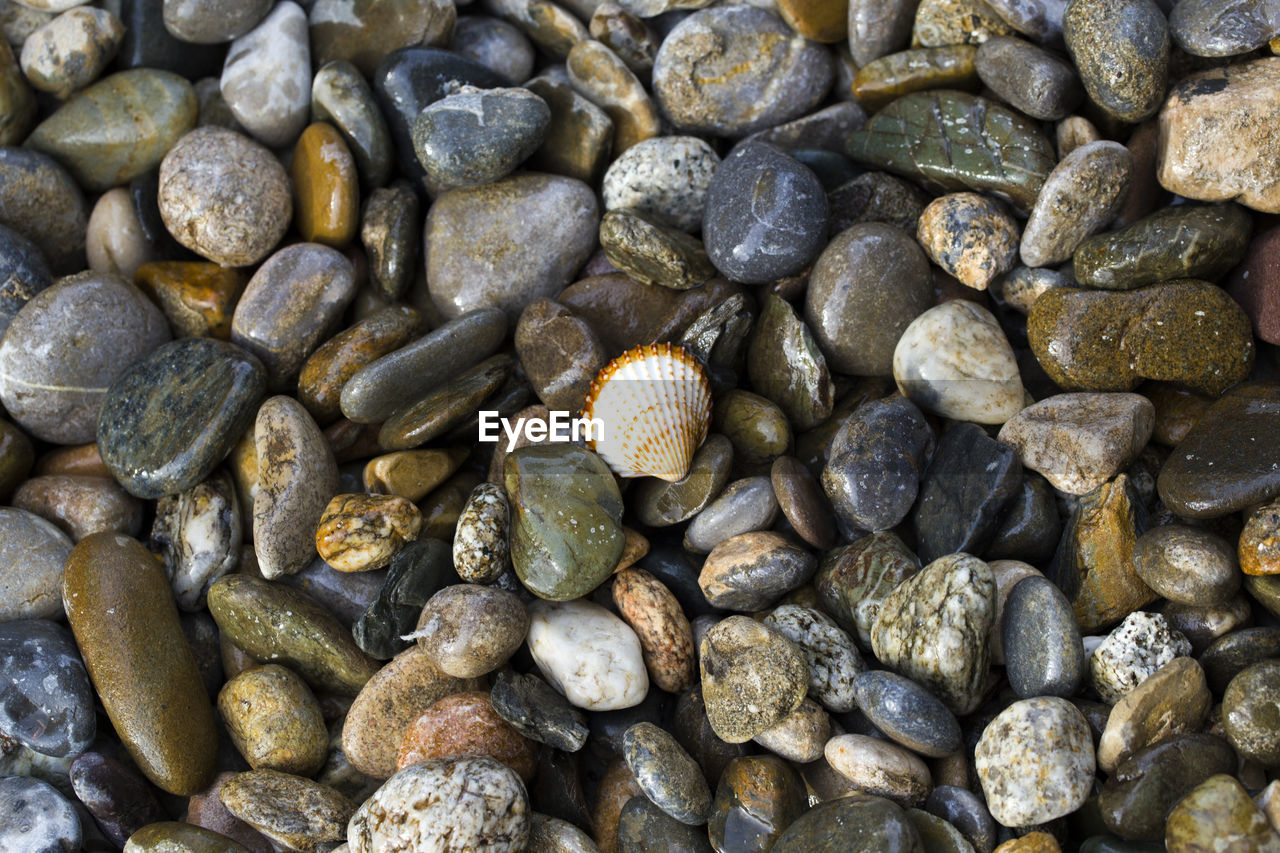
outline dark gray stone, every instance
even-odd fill
[[[523,675],[507,669],[496,674],[490,695],[490,699],[496,712],[525,736],[565,752],[576,752],[585,744],[589,733],[583,713],[569,705],[564,696],[535,675]]]
[[[32,241],[10,228],[0,225],[0,338],[17,312],[33,297],[53,283],[53,277],[43,255]]]
[[[961,729],[955,716],[943,702],[915,681],[888,671],[868,671],[855,677],[854,688],[858,706],[871,722],[891,739],[924,756],[940,757],[954,753],[961,747]]]
[[[87,749],[95,735],[94,694],[73,637],[64,626],[44,619],[30,619],[0,623],[0,733],[42,754],[59,757],[74,755]]]
[[[541,146],[551,120],[550,110],[542,99],[523,88],[480,90],[468,87],[456,94],[451,94],[425,108],[414,121],[411,131],[415,152],[430,178],[442,187],[472,186],[496,180],[508,174]]]
[[[1078,691],[1088,671],[1080,634],[1071,605],[1061,591],[1048,578],[1026,577],[1014,586],[1004,606],[1001,627],[1007,675],[1014,691],[1019,697],[1054,696],[1070,697]]]

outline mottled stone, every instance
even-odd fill
[[[0,845],[15,851],[72,851],[81,849],[82,833],[80,818],[71,802],[48,783],[34,778],[15,775],[0,779]]]
[[[36,245],[55,275],[67,275],[83,270],[85,265],[84,244],[89,211],[82,192],[70,174],[50,156],[26,148],[6,147],[0,150],[0,223]]]
[[[459,678],[475,678],[493,672],[510,658],[524,641],[530,622],[524,605],[516,595],[505,590],[468,584],[446,586],[431,596],[425,605],[410,638],[417,640],[444,673]]]
[[[27,80],[34,88],[48,92],[61,100],[94,81],[113,57],[124,34],[124,28],[119,18],[105,10],[83,7],[70,9],[34,32],[23,42],[20,60]]]
[[[223,834],[188,823],[172,821],[159,821],[147,824],[129,837],[123,849],[129,853],[249,853],[249,849]]]
[[[824,745],[831,737],[833,728],[830,716],[822,706],[807,697],[798,707],[775,724],[754,737],[752,741],[779,756],[799,764],[805,764],[821,759]]]
[[[491,182],[507,175],[540,147],[551,120],[550,110],[543,100],[524,88],[479,90],[467,88],[436,101],[421,112],[411,128],[415,151],[429,178],[441,188],[474,186]]]
[[[784,604],[765,617],[764,623],[790,639],[805,653],[809,669],[808,696],[834,712],[847,712],[855,707],[855,678],[867,668],[851,637],[828,616],[817,609],[794,604]]]
[[[995,36],[1008,34],[1013,30],[990,5],[980,0],[921,0],[915,15],[911,42],[913,46],[929,46],[953,44],[981,44]]]
[[[329,742],[319,704],[303,680],[289,669],[272,663],[244,671],[228,681],[218,694],[217,707],[233,743],[252,768],[273,770],[303,776],[313,776],[324,764]]]
[[[231,323],[235,304],[248,281],[248,275],[242,271],[206,261],[151,261],[140,266],[134,273],[133,282],[157,303],[167,318],[177,337],[209,337],[229,341]]]
[[[855,631],[864,648],[871,646],[871,632],[886,596],[901,583],[921,569],[919,557],[891,532],[885,531],[871,534],[828,553],[820,565],[814,584],[821,604],[845,630]]]
[[[1203,850],[1235,847],[1263,853],[1272,853],[1280,849],[1280,838],[1264,814],[1254,803],[1243,786],[1233,776],[1223,773],[1209,778],[1197,786],[1169,812],[1164,835],[1165,848],[1172,853],[1193,853]]]
[[[709,259],[701,241],[677,229],[667,226],[653,217],[633,210],[614,210],[604,214],[600,229],[600,242],[606,256],[615,268],[643,284],[656,284],[676,290],[686,290],[704,283],[717,273]]]
[[[1021,699],[1043,696],[1071,697],[1086,681],[1087,661],[1081,637],[1070,602],[1054,584],[1043,577],[1029,576],[1018,581],[1009,593],[1000,616],[1002,658],[1006,661],[1006,674],[1013,690]]]
[[[1240,567],[1236,559],[1235,549],[1224,539],[1210,531],[1179,525],[1167,525],[1150,530],[1140,538],[1134,552],[1135,570],[1148,586],[1170,601],[1205,606],[1224,605],[1234,597],[1240,586]]]
[[[739,534],[714,546],[703,565],[698,582],[709,603],[718,608],[748,611],[762,609],[776,599],[807,581],[816,569],[817,559],[809,552],[790,544],[778,534],[763,531]]]
[[[833,408],[834,388],[825,359],[807,326],[788,303],[772,294],[765,294],[763,307],[751,338],[747,355],[747,372],[755,389],[782,409],[797,429],[811,428],[829,417]]]
[[[910,233],[914,232],[920,215],[931,198],[914,183],[880,171],[869,171],[861,174],[828,192],[832,233],[837,235],[855,224],[866,222],[883,222]]]
[[[639,568],[624,568],[613,576],[612,595],[619,614],[636,633],[651,682],[669,693],[681,693],[696,682],[696,666],[692,629],[677,599],[663,583],[647,571]]]
[[[1081,145],[1065,155],[1049,174],[1024,227],[1019,249],[1022,262],[1030,267],[1042,267],[1061,263],[1071,258],[1079,245],[1093,233],[1106,226],[1115,216],[1127,197],[1134,160],[1128,149],[1115,142],[1100,140]]]
[[[447,696],[436,701],[409,726],[400,742],[396,762],[397,771],[413,764],[435,759],[475,755],[489,756],[514,770],[526,784],[532,781],[536,770],[537,746],[498,715],[485,692],[469,691]]]
[[[711,806],[711,793],[698,766],[669,733],[650,723],[642,722],[628,728],[623,736],[624,757],[644,794],[665,812],[685,824],[700,825],[706,822]]]
[[[932,779],[927,766],[920,758],[900,746],[865,735],[845,734],[830,739],[825,746],[825,758],[836,771],[850,780],[858,791],[877,797],[883,797],[904,806],[922,805],[932,785]]]
[[[384,567],[406,543],[416,538],[421,528],[422,518],[416,506],[404,498],[392,495],[343,494],[334,497],[324,508],[315,533],[316,550],[328,565],[340,571],[370,571]]]
[[[43,619],[19,619],[0,623],[0,696],[0,733],[41,754],[59,757],[79,754],[90,746],[96,731],[92,688],[73,638],[63,626]]]
[[[1149,117],[1157,111],[1164,94],[1170,47],[1169,27],[1164,14],[1154,0],[1108,0],[1104,2],[1081,2],[1074,0],[1067,5],[1062,24],[1064,39],[1091,100],[1113,117],[1125,122],[1136,122]]]
[[[1170,735],[1197,730],[1209,712],[1211,701],[1203,670],[1192,658],[1176,657],[1128,693],[1112,709],[1097,748],[1097,761],[1100,769],[1110,772],[1133,753]]]
[[[1233,677],[1223,695],[1222,720],[1227,738],[1241,757],[1268,766],[1280,765],[1280,740],[1277,736],[1276,719],[1277,690],[1280,685],[1280,666],[1274,661],[1262,661],[1250,665]]]
[[[784,761],[774,756],[762,755],[736,758],[729,762],[720,778],[712,806],[708,827],[711,843],[715,849],[731,849],[757,853],[765,853],[792,822],[804,814],[807,809],[804,784],[798,773]]]
[[[540,671],[574,706],[588,710],[603,711],[632,707],[642,701],[648,690],[648,678],[639,641],[634,631],[623,621],[599,605],[583,600],[553,602],[535,601],[530,607],[530,624],[527,642]]]
[[[250,31],[234,40],[229,47],[220,82],[221,91],[233,115],[247,131],[265,145],[279,147],[293,142],[306,126],[310,96],[310,47],[306,13],[295,3],[283,0]]]
[[[603,178],[602,194],[605,210],[634,209],[651,215],[683,231],[693,232],[701,228],[708,189],[721,158],[701,138],[689,136],[664,136],[637,142],[613,160]]]
[[[978,290],[986,290],[992,280],[1012,268],[1017,254],[1019,231],[1014,219],[996,203],[976,193],[956,193],[939,197],[925,208],[918,223],[917,239],[934,262],[965,285]]]
[[[808,667],[802,651],[778,632],[745,617],[733,616],[715,625],[702,641],[699,658],[707,714],[716,735],[731,743],[743,743],[775,725],[799,706],[807,689]]]
[[[328,844],[341,840],[347,823],[355,809],[355,804],[339,792],[322,784],[298,776],[265,769],[255,769],[235,776],[220,787],[219,797],[228,810],[280,846],[305,853],[313,853]]]
[[[1170,630],[1163,616],[1139,611],[1131,614],[1095,648],[1089,660],[1090,678],[1095,690],[1103,701],[1113,705],[1175,657],[1191,655],[1191,644],[1178,632]]]
[[[861,67],[880,57],[906,47],[910,39],[917,3],[899,0],[887,3],[876,0],[849,0],[847,26],[850,52],[857,66]]]

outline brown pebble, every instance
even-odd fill
[[[400,743],[396,761],[397,770],[424,760],[473,754],[487,755],[512,768],[526,784],[531,782],[535,774],[538,749],[535,743],[522,735],[495,711],[486,692],[470,691],[446,697],[436,702],[411,724]]]
[[[325,562],[339,571],[370,571],[387,565],[398,550],[417,536],[422,524],[421,514],[412,502],[395,495],[346,494],[335,496],[325,508],[316,532],[316,549]]]
[[[359,188],[355,161],[340,132],[327,122],[316,122],[305,129],[295,145],[290,169],[294,193],[295,223],[303,240],[343,248],[354,240],[359,218]]]
[[[635,632],[640,642],[643,658],[651,680],[663,691],[679,694],[697,682],[696,664],[691,626],[674,595],[661,581],[643,569],[628,568],[616,573],[612,587],[613,600],[622,618]]]
[[[229,341],[234,308],[250,277],[243,271],[204,261],[156,261],[141,265],[134,275],[134,283],[159,306],[178,336],[195,337],[206,336]]]

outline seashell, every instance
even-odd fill
[[[601,422],[593,431],[588,442],[618,476],[625,478],[651,476],[673,482],[686,477],[693,455],[708,433],[712,404],[709,379],[699,361],[685,348],[664,343],[636,347],[615,359],[599,372],[587,395],[582,417]]]

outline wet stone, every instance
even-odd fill
[[[918,756],[898,745],[865,735],[845,734],[830,739],[825,746],[825,759],[835,771],[849,780],[857,790],[873,796],[882,797],[904,806],[917,806],[923,803],[932,785],[932,779],[927,766]]]
[[[319,703],[301,678],[288,669],[273,663],[241,672],[224,685],[218,695],[217,705],[219,713],[237,749],[253,769],[268,769],[303,776],[313,776],[324,764],[329,742]]]
[[[60,595],[63,567],[73,546],[69,537],[53,524],[28,511],[11,507],[0,507],[0,566],[5,567],[0,573],[0,621],[19,619],[45,619],[59,617],[63,609]]]
[[[731,616],[713,627],[702,641],[699,658],[703,694],[710,723],[717,736],[731,743],[742,743],[758,735],[779,722],[800,705],[807,690],[808,668],[803,651],[779,632],[741,616]]]
[[[600,238],[603,251],[614,267],[641,283],[656,284],[678,290],[686,290],[702,284],[715,275],[716,271],[700,241],[680,230],[664,225],[654,217],[636,211],[619,209],[607,212],[601,221]]]
[[[816,558],[807,551],[790,544],[782,537],[772,532],[752,532],[737,535],[716,545],[708,556],[699,575],[699,584],[711,605],[719,608],[747,611],[761,609],[785,593],[801,585],[811,577],[816,568]]]
[[[1203,669],[1190,657],[1176,657],[1125,695],[1111,710],[1097,748],[1097,761],[1099,768],[1109,773],[1133,753],[1172,734],[1180,734],[1198,729],[1210,711],[1211,696],[1206,685]]]
[[[383,187],[387,182],[394,160],[390,133],[369,84],[354,66],[344,60],[335,60],[320,67],[312,81],[311,96],[312,117],[315,121],[331,123],[342,134],[356,165],[362,189],[367,190]]]
[[[1047,178],[1023,230],[1019,251],[1022,261],[1032,268],[1061,263],[1071,258],[1079,245],[1093,233],[1106,226],[1115,217],[1128,194],[1133,161],[1129,150],[1115,142],[1100,140],[1079,146],[1063,157]],[[1011,297],[1006,283],[1006,300]]]
[[[610,165],[603,179],[603,202],[606,210],[634,208],[683,231],[694,232],[702,227],[707,191],[721,159],[705,141],[693,136],[667,136],[642,141],[622,152]]]
[[[747,354],[747,372],[754,388],[783,409],[795,428],[802,430],[813,427],[831,415],[834,397],[834,388],[825,358],[805,323],[788,303],[771,294],[767,294],[750,342]]]
[[[386,495],[343,494],[334,497],[323,510],[315,535],[317,552],[328,565],[340,571],[370,571],[384,567],[406,543],[415,539],[421,528],[421,514],[413,503],[399,496]]]
[[[98,826],[111,841],[118,845],[122,844],[144,826],[164,820],[165,814],[147,782],[136,770],[100,753],[89,752],[77,757],[70,767],[70,781],[76,796],[95,819]]]
[[[0,842],[7,850],[56,851],[80,849],[82,834],[80,819],[73,805],[49,783],[21,775],[0,779]]]
[[[670,693],[681,693],[696,682],[695,648],[690,624],[674,595],[661,581],[643,569],[628,567],[615,573],[612,588],[613,601],[620,615],[637,634],[650,680],[660,689]]]
[[[303,851],[314,850],[323,843],[342,840],[347,822],[355,809],[355,804],[335,790],[308,779],[267,769],[258,769],[239,774],[226,782],[219,791],[219,797],[230,812],[282,847]]]
[[[1021,699],[1042,696],[1072,697],[1087,678],[1087,662],[1079,630],[1069,601],[1053,583],[1042,577],[1026,577],[1016,583],[1005,602],[1001,618],[1002,646],[1007,676],[1014,691]]]
[[[71,636],[62,625],[42,619],[19,619],[0,623],[0,702],[0,733],[42,754],[60,757],[82,753],[93,740],[96,728],[93,706],[93,694],[83,662]]]
[[[834,853],[841,850],[875,850],[887,853],[921,853],[924,849],[919,835],[901,807],[889,800],[879,796],[840,797],[811,808],[788,827],[772,848],[775,853]]]
[[[1230,775],[1220,774],[1211,777],[1196,787],[1169,812],[1164,838],[1166,849],[1174,853],[1186,853],[1227,843],[1264,853],[1280,850],[1280,838],[1261,810],[1253,803],[1244,787]]]
[[[1012,268],[1016,257],[1019,234],[1017,224],[998,204],[976,193],[957,193],[938,198],[925,208],[918,223],[917,238],[930,257],[945,271],[954,276],[967,286],[984,291],[992,280]]]
[[[954,753],[961,746],[961,730],[955,716],[937,697],[911,679],[887,671],[869,671],[857,676],[853,684],[858,707],[872,724],[892,740],[923,756],[940,757]]]
[[[711,853],[712,849],[708,841],[707,833],[704,829],[683,824],[663,811],[646,797],[641,794],[632,797],[622,804],[617,819],[616,833],[610,833],[610,840],[616,840],[616,853],[667,853]],[[598,846],[602,851],[611,849],[603,843]]]
[[[831,507],[822,490],[819,480],[794,457],[780,456],[773,463],[770,477],[773,490],[783,515],[796,533],[809,545],[821,549],[830,548],[835,542],[834,518]]]
[[[977,90],[978,82],[975,66],[976,48],[971,45],[948,44],[942,46],[920,48],[893,53],[870,62],[859,69],[852,82],[852,90],[859,104],[868,111],[874,113],[902,95],[929,89]]]
[[[248,275],[240,270],[223,267],[207,261],[152,261],[142,265],[134,272],[134,283],[158,304],[178,337],[207,337],[229,340],[234,307],[248,280]],[[161,223],[160,228],[166,239],[171,241]]]
[[[270,10],[271,4],[265,0],[244,0],[206,5],[190,0],[167,0],[164,4],[164,24],[171,34],[185,42],[200,44],[211,44],[225,42],[243,35],[254,27]]]
[[[867,668],[851,637],[828,616],[815,608],[792,604],[786,604],[777,608],[764,619],[764,624],[781,633],[797,645],[805,654],[809,668],[809,683],[808,696],[834,712],[847,712],[855,707],[855,685],[857,676]]]
[[[290,170],[295,196],[296,225],[304,241],[342,248],[354,240],[359,212],[359,196],[356,163],[339,131],[329,124],[318,122],[307,127],[298,139],[294,149]]]
[[[871,631],[886,596],[899,584],[919,571],[921,567],[918,556],[891,532],[886,531],[871,534],[828,553],[818,569],[814,585],[822,605],[842,627],[856,634],[865,649],[871,645]]]
[[[997,34],[985,42],[977,49],[976,70],[983,83],[1016,108],[1034,118],[1045,120],[1057,120],[1066,117],[1079,103],[1083,96],[1083,90],[1072,66],[1055,55],[1019,38]]]
[[[711,794],[698,766],[669,733],[650,723],[642,722],[630,727],[623,735],[624,758],[646,796],[665,812],[685,824],[700,825],[706,822],[711,806]]]
[[[447,586],[432,595],[423,608],[412,635],[428,652],[441,671],[458,678],[477,678],[498,669],[521,646],[529,626],[529,617],[524,605],[516,595],[505,590],[466,584]]]
[[[1280,688],[1280,666],[1274,661],[1262,661],[1246,667],[1232,679],[1223,695],[1222,720],[1226,735],[1231,744],[1243,758],[1268,766],[1280,765],[1280,740],[1277,736],[1275,723],[1277,692]]]
[[[533,70],[535,57],[534,47],[518,28],[503,20],[485,15],[461,15],[457,20],[449,47],[452,51],[481,64],[502,75],[510,85],[519,85],[528,80]]]
[[[0,109],[5,117],[0,120],[0,144],[13,145],[25,138],[34,124],[37,116],[37,106],[35,96],[24,77],[13,49],[5,39],[0,39],[4,44],[0,46]],[[26,10],[16,4],[9,4],[9,9]]]
[[[585,600],[556,602],[535,601],[530,607],[530,625],[527,643],[540,671],[575,707],[595,711],[615,710],[632,707],[640,703],[648,691],[648,678],[639,641],[634,632],[626,623],[602,607]]]
[[[423,537],[406,544],[391,559],[386,577],[378,589],[376,596],[359,616],[351,628],[358,646],[369,655],[380,660],[386,660],[408,647],[411,641],[401,638],[413,631],[423,606],[448,581],[449,555],[447,546],[438,540]]]
[[[336,61],[349,61],[366,77],[372,76],[383,58],[396,49],[412,45],[443,46],[449,42],[457,15],[455,8],[441,0],[399,0],[389,3],[368,4],[345,0],[318,0],[311,8],[309,23],[318,66]]]
[[[593,183],[603,174],[608,166],[615,135],[614,122],[606,112],[572,87],[566,73],[554,74],[549,71],[527,82],[524,86],[546,102],[551,111],[551,122],[542,145],[526,162],[529,168]]]
[[[5,147],[0,153],[0,223],[36,245],[55,275],[66,275],[83,270],[85,265],[83,249],[89,212],[82,192],[70,174],[50,156],[25,148]]]
[[[117,51],[124,31],[121,21],[106,10],[83,7],[70,9],[31,34],[22,45],[21,61],[24,75],[33,87],[62,99],[95,80]]]
[[[1208,531],[1180,525],[1165,525],[1149,531],[1140,538],[1134,552],[1135,570],[1152,589],[1171,601],[1204,606],[1224,605],[1239,591],[1240,572],[1234,548],[1224,539]]]
[[[230,43],[220,82],[220,90],[234,116],[251,135],[267,146],[280,147],[295,141],[306,125],[310,96],[310,48],[306,13],[295,3],[284,0],[251,30]]]
[[[1063,35],[1089,97],[1109,115],[1124,122],[1136,122],[1149,117],[1157,111],[1164,93],[1170,50],[1169,28],[1164,14],[1154,0],[1109,0],[1101,3],[1070,3],[1063,17]]]
[[[514,340],[517,355],[535,392],[549,409],[576,412],[581,409],[592,381],[608,361],[608,356],[598,336],[587,322],[560,304],[546,299],[538,299],[524,309],[516,326]]]
[[[950,785],[937,785],[926,800],[924,808],[929,814],[942,818],[960,831],[978,853],[987,853],[994,848],[996,840],[996,825],[983,803],[969,790]]]
[[[912,33],[912,46],[929,46],[953,44],[980,44],[994,36],[1011,33],[1011,28],[990,5],[979,0],[923,0],[916,12]]]
[[[831,232],[837,236],[852,225],[862,222],[881,222],[895,226],[909,234],[914,232],[920,215],[930,199],[916,184],[881,171],[867,171],[827,192],[831,218]]]
[[[0,336],[5,331],[15,315],[30,299],[53,283],[53,277],[42,253],[31,240],[11,228],[0,225]]]
[[[248,853],[248,849],[225,835],[191,824],[172,821],[160,821],[146,825],[130,836],[124,848],[129,853],[167,853],[175,849],[185,853]]]
[[[464,89],[429,105],[414,122],[412,132],[415,150],[429,177],[442,187],[473,186],[491,182],[508,174],[540,146],[551,120],[550,110],[542,99],[524,89]]]
[[[31,478],[15,491],[11,500],[13,506],[30,511],[56,524],[76,541],[94,532],[113,531],[136,537],[141,531],[144,506],[110,478],[69,475],[45,475]]]
[[[775,756],[763,755],[737,758],[729,762],[721,776],[712,806],[708,827],[711,843],[715,849],[728,849],[765,853],[790,824],[807,811],[803,781],[795,770]]]
[[[526,784],[533,780],[537,767],[538,748],[496,713],[485,691],[466,691],[441,698],[420,715],[405,732],[399,746],[396,764],[398,769],[427,760],[467,755],[484,755],[495,759],[515,771]]]

